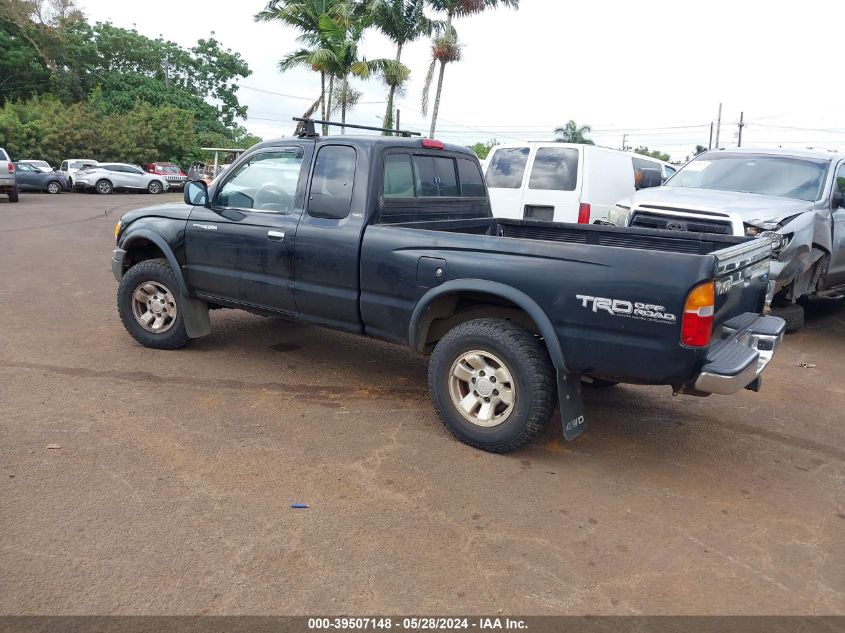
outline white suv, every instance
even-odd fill
[[[146,191],[152,194],[157,194],[168,190],[169,186],[164,176],[145,172],[137,165],[117,163],[104,163],[91,167],[87,167],[77,172],[73,185],[76,190],[93,190],[100,194],[109,194],[116,190]]]

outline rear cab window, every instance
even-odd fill
[[[488,202],[482,173],[477,160],[456,153],[443,155],[409,149],[390,149],[384,154],[383,163],[381,196],[382,200],[381,222],[398,221],[413,218],[437,219],[448,216],[475,217],[488,214]]]

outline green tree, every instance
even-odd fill
[[[496,139],[492,139],[486,142],[479,142],[467,147],[475,153],[480,160],[486,159],[489,153],[494,146],[498,144],[498,141]]]
[[[696,156],[708,150],[706,147],[702,145],[696,145],[693,155]]]
[[[427,74],[423,90],[422,109],[423,115],[427,113],[430,88],[436,66],[439,62],[439,71],[432,113],[430,132],[429,136],[434,137],[441,98],[446,64],[458,62],[461,57],[461,49],[453,23],[456,18],[467,17],[502,6],[518,9],[520,0],[427,0],[431,7],[435,10],[446,14],[445,27],[441,35],[435,38],[432,47],[432,59]]]
[[[582,126],[578,126],[574,120],[569,120],[565,125],[555,129],[556,136],[555,141],[560,142],[594,145],[594,141],[586,137],[591,131],[591,126],[587,125]]]
[[[396,45],[396,52],[394,63],[385,65],[381,76],[388,88],[387,102],[384,120],[384,128],[394,128],[394,100],[397,93],[402,94],[404,85],[410,76],[411,70],[401,62],[403,48],[420,37],[430,35],[441,23],[430,20],[424,11],[427,0],[376,0],[372,10],[374,25]]]
[[[293,68],[301,66],[310,68],[320,74],[320,96],[310,110],[312,113],[318,103],[321,110],[321,119],[326,120],[331,100],[326,98],[333,91],[333,76],[331,72],[332,54],[327,32],[321,28],[321,23],[344,9],[338,6],[345,0],[269,0],[265,8],[255,15],[256,21],[271,22],[279,22],[300,32],[297,40],[304,47],[285,56],[279,63],[279,70],[283,73]],[[323,134],[327,133],[326,126],[323,126]],[[327,77],[329,84],[327,92]]]
[[[634,149],[635,154],[636,153],[654,158],[666,162],[668,162],[670,158],[669,154],[661,152],[658,150],[649,150],[649,148],[645,146],[640,146]]]

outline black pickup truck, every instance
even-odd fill
[[[316,324],[405,345],[430,357],[428,379],[434,407],[448,430],[463,442],[487,451],[504,452],[518,448],[537,434],[559,404],[565,437],[570,440],[586,428],[580,385],[606,386],[621,382],[671,385],[676,393],[703,395],[759,388],[760,377],[785,329],[782,319],[762,315],[773,243],[766,239],[493,218],[478,160],[468,149],[428,139],[368,136],[303,136],[256,144],[209,186],[197,181],[186,185],[184,202],[130,211],[116,224],[112,267],[119,284],[117,305],[124,326],[141,345],[172,350],[210,332],[209,308],[226,307]]]

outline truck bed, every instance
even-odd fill
[[[391,223],[390,226],[450,232],[591,245],[641,249],[704,255],[748,241],[748,238],[707,233],[681,232],[671,233],[665,231],[592,224],[588,225],[580,224],[554,223],[535,220],[518,220],[487,218],[463,219]]]
[[[408,341],[409,315],[426,292],[442,290],[437,286],[478,288],[509,287],[531,297],[550,318],[571,371],[609,380],[657,384],[679,384],[685,376],[694,375],[706,359],[707,348],[685,348],[679,340],[685,297],[697,284],[714,280],[721,289],[717,293],[713,340],[717,340],[723,322],[746,312],[761,313],[772,243],[741,237],[686,232],[680,233],[598,225],[585,225],[488,218],[431,220],[370,225],[364,233],[361,261],[361,316],[369,334],[396,341]],[[662,308],[656,311],[670,315],[665,320],[628,318],[595,307],[594,298]]]

